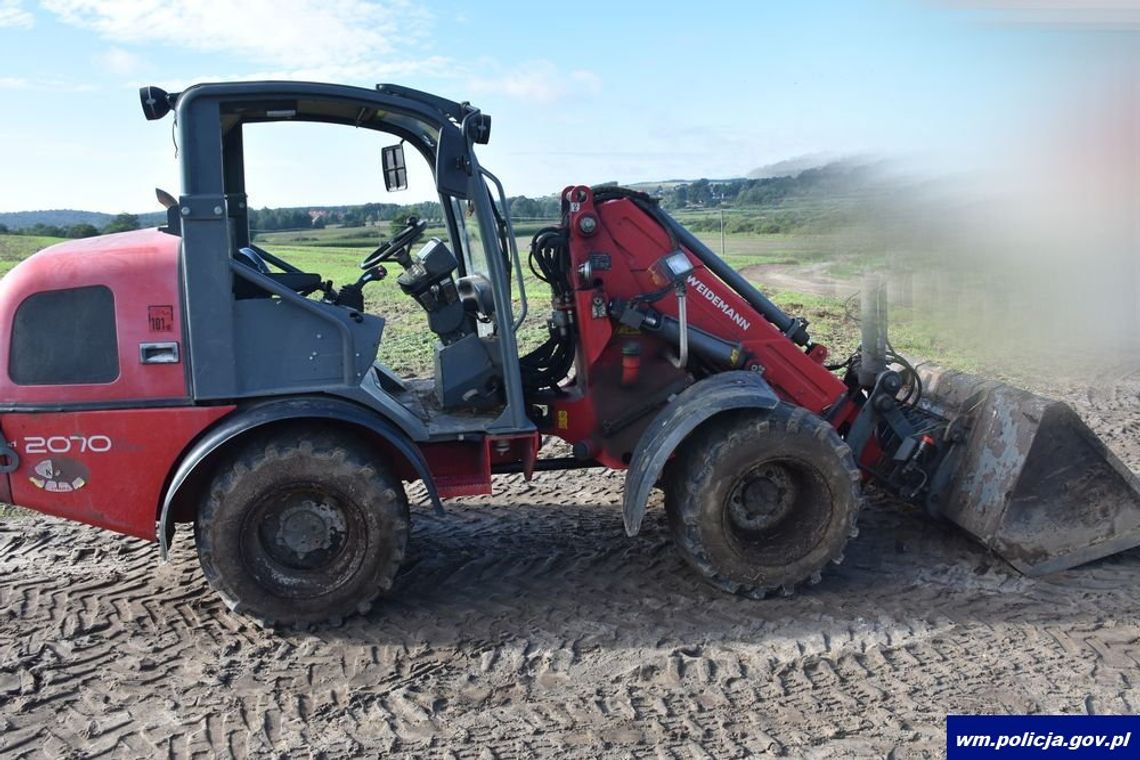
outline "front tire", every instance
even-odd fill
[[[293,434],[255,441],[238,452],[214,477],[194,526],[200,564],[207,580],[232,610],[250,616],[262,624],[304,625],[338,620],[350,614],[367,612],[377,594],[390,588],[404,555],[408,532],[408,504],[401,484],[355,440],[300,432]]]
[[[788,594],[802,581],[816,582],[827,564],[840,562],[846,541],[857,533],[855,524],[861,504],[860,475],[848,447],[827,422],[803,409],[783,402],[771,411],[720,416],[706,424],[684,443],[665,483],[665,506],[676,545],[687,562],[711,584],[728,592],[760,597],[777,590]]]

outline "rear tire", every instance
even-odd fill
[[[357,442],[330,435],[307,436],[303,433],[260,440],[242,449],[215,475],[196,519],[195,534],[199,558],[206,579],[233,611],[248,615],[264,625],[300,625],[336,621],[350,614],[367,612],[378,593],[390,588],[404,556],[408,532],[408,505],[402,485]]]
[[[769,412],[726,415],[707,423],[685,442],[667,474],[665,505],[674,539],[683,557],[711,584],[727,592],[762,597],[772,591],[790,592],[803,581],[817,582],[825,566],[842,561],[842,551],[849,538],[857,534],[855,524],[861,504],[860,475],[848,447],[828,423],[804,409],[782,403]]]

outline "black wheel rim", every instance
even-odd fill
[[[773,458],[753,464],[731,482],[725,494],[723,505],[723,523],[725,536],[738,553],[747,556],[752,563],[763,566],[785,566],[808,554],[821,540],[830,523],[832,508],[832,495],[822,474],[813,466],[801,460],[788,458]]]
[[[311,598],[329,593],[349,582],[361,564],[364,550],[365,523],[359,509],[342,494],[319,483],[293,483],[275,489],[261,496],[246,514],[242,528],[242,547],[243,561],[259,584],[273,595],[290,598]]]

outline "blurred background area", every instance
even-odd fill
[[[874,180],[860,187],[856,222],[844,227],[839,247],[860,264],[856,269],[878,271],[888,283],[894,337],[922,359],[940,359],[949,354],[968,367],[1017,377],[1044,372],[1068,373],[1140,362],[1140,3],[978,2],[951,4],[978,24],[1012,27],[1027,35],[1060,40],[1072,56],[1054,63],[1032,98],[988,126],[970,164],[961,169],[930,171],[904,157],[887,158],[875,166]],[[856,299],[857,280],[834,280],[830,294]]]
[[[672,211],[791,311],[806,310],[837,355],[852,350],[858,341],[858,304],[865,271],[878,272],[888,285],[892,338],[897,348],[917,358],[1024,381],[1042,373],[1076,374],[1140,362],[1140,46],[1139,25],[1092,20],[1075,8],[1062,24],[1053,8],[1039,16],[1021,9],[1015,14],[991,8],[975,24],[1018,24],[1026,34],[1063,35],[1067,47],[1084,53],[1056,66],[1063,74],[1042,85],[1033,101],[979,126],[982,134],[957,166],[930,160],[939,146],[922,155],[873,155],[804,158],[823,163],[786,179],[770,178],[768,188],[747,187],[731,198],[731,185],[711,183],[712,200],[703,200],[701,183],[648,186]],[[772,195],[768,206],[749,206],[765,190]],[[780,182],[796,185],[785,192]]]

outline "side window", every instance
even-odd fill
[[[118,353],[113,294],[106,286],[90,286],[37,293],[27,297],[16,310],[12,328],[8,370],[12,381],[19,385],[97,384],[111,382],[119,376]]]

